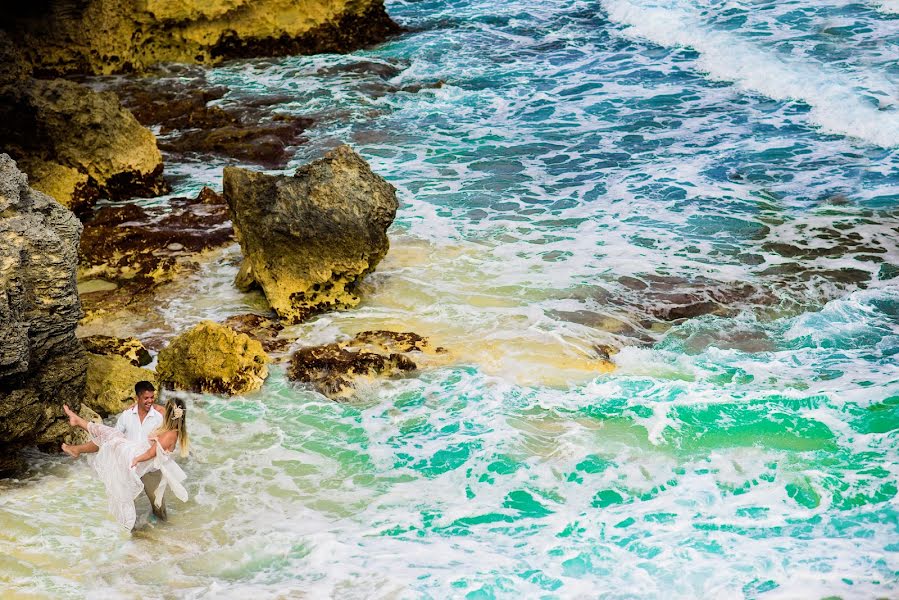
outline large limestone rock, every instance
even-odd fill
[[[138,123],[132,114],[122,107],[116,95],[110,92],[97,92],[83,85],[69,81],[26,78],[21,80],[0,80],[0,145],[18,161],[20,168],[28,174],[32,187],[50,195],[74,211],[81,211],[98,197],[122,198],[159,195],[168,188],[162,178],[162,159],[153,134]]]
[[[0,17],[0,25],[10,33],[39,73],[109,73],[141,71],[154,64],[169,62],[191,62],[213,64],[227,58],[327,52],[348,52],[380,41],[401,29],[386,15],[382,0],[147,0],[139,2],[122,2],[118,0],[50,0],[37,3],[11,2]]]
[[[389,249],[387,230],[395,216],[398,205],[394,187],[372,171],[364,160],[347,146],[340,146],[321,159],[298,169],[294,176],[273,176],[228,166],[224,171],[224,194],[231,210],[235,233],[245,257],[235,284],[244,290],[258,283],[280,319],[296,324],[316,312],[355,306],[360,301],[355,289],[361,278],[373,270]]]
[[[169,346],[158,352],[157,377],[163,385],[183,390],[234,395],[259,390],[268,374],[267,364],[269,359],[259,342],[229,328],[210,321],[203,321],[195,327],[174,339]]]
[[[118,414],[132,404],[134,400],[134,385],[139,381],[154,381],[157,377],[152,371],[134,366],[127,358],[115,355],[105,355],[89,354],[87,381],[83,399],[83,403],[104,417]]]
[[[82,226],[72,213],[48,196],[29,188],[26,177],[8,155],[0,154],[0,455],[23,446],[37,444],[43,447],[55,447],[69,432],[60,406],[65,401],[77,408],[84,388],[87,366],[86,354],[75,333],[81,310],[76,284],[77,250]]]

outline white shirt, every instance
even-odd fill
[[[151,407],[143,422],[141,422],[138,414],[138,407],[136,405],[121,413],[115,426],[116,429],[124,433],[127,439],[131,441],[146,441],[149,435],[163,424],[163,415],[158,412],[155,408]]]

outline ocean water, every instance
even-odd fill
[[[189,395],[193,455],[185,464],[191,501],[170,503],[170,521],[125,533],[106,515],[102,488],[84,464],[34,453],[27,478],[0,483],[0,585],[4,598],[808,598],[894,598],[899,596],[899,285],[899,6],[893,1],[779,0],[555,0],[388,1],[388,11],[409,30],[383,46],[349,55],[243,60],[210,70],[209,81],[232,88],[222,105],[262,96],[282,98],[272,110],[314,117],[309,143],[296,149],[294,167],[345,141],[396,187],[401,203],[388,256],[366,281],[360,308],[324,315],[290,330],[308,344],[375,327],[416,331],[451,350],[409,378],[364,386],[352,403],[338,404],[289,383],[277,365],[262,391],[240,398]],[[232,289],[239,249],[232,246],[160,303],[158,330],[168,335],[198,321],[264,308],[262,297]],[[223,161],[200,157],[165,166],[184,194],[220,184]],[[604,343],[620,348],[609,374],[595,348]]]

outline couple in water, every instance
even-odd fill
[[[74,458],[85,455],[106,488],[109,510],[120,524],[129,530],[133,529],[136,519],[135,500],[142,490],[146,491],[154,514],[163,520],[166,516],[164,494],[168,488],[182,501],[187,501],[187,493],[183,485],[185,474],[173,459],[174,450],[179,446],[181,457],[187,457],[189,444],[186,422],[186,406],[182,399],[174,397],[169,399],[164,409],[154,404],[155,388],[150,382],[142,381],[135,385],[136,403],[121,414],[115,427],[86,421],[64,404],[64,410],[71,426],[80,427],[89,433],[91,441],[78,445],[62,444],[62,450]]]

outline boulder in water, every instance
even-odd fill
[[[204,321],[176,338],[158,354],[157,375],[160,382],[165,386],[183,390],[231,395],[248,393],[260,389],[268,373],[267,364],[269,360],[260,343],[246,335],[211,321]]]
[[[231,210],[235,233],[245,256],[235,284],[244,290],[258,284],[279,317],[290,323],[297,323],[318,312],[355,306],[360,301],[355,288],[364,276],[374,270],[389,248],[387,230],[395,216],[398,205],[394,187],[372,171],[364,160],[346,145],[330,152],[322,159],[299,168],[294,176],[273,176],[228,166],[224,171],[224,194]]]

